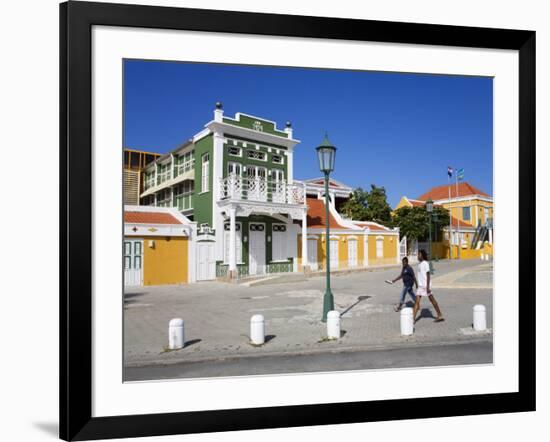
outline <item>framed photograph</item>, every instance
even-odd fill
[[[60,233],[60,437],[65,440],[85,440],[527,411],[535,411],[535,32],[530,31],[67,1],[60,6]]]

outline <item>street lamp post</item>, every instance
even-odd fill
[[[429,236],[429,260],[430,272],[431,276],[433,274],[432,255],[432,248],[431,227],[432,219],[433,205],[433,201],[430,199],[426,201],[426,209],[428,213]]]
[[[330,285],[330,229],[329,222],[330,218],[329,213],[329,175],[334,169],[334,164],[336,151],[336,147],[332,145],[328,139],[328,137],[325,133],[325,137],[320,146],[316,148],[318,157],[320,170],[324,173],[325,196],[326,220],[326,288],[323,300],[323,309],[322,322],[326,322],[328,312],[334,310],[334,300]]]
[[[437,244],[438,240],[437,236],[438,230],[438,223],[439,221],[438,214],[437,212],[433,212],[433,219],[435,231],[435,241]],[[438,260],[438,256],[436,254],[436,261]]]

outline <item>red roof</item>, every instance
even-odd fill
[[[412,206],[417,207],[421,207],[425,206],[425,201],[416,200],[412,199],[408,199]]]
[[[306,200],[308,208],[307,219],[307,228],[322,228],[326,227],[326,210],[324,202],[322,200],[314,198],[307,198]],[[347,228],[337,223],[333,216],[329,212],[329,224],[330,228],[343,229],[347,229]]]
[[[329,181],[329,187],[333,187],[338,188],[343,187],[339,185],[330,180]],[[322,185],[324,185],[324,180],[321,180],[313,182],[313,184]]]
[[[474,195],[489,196],[489,195],[477,188],[466,182],[462,182],[458,184],[458,196],[457,193],[457,189],[456,184],[444,185],[434,187],[427,192],[422,195],[418,197],[418,200],[426,200],[430,199],[435,200],[441,200],[449,198],[449,185],[451,192],[451,198],[463,197],[468,196]]]
[[[124,211],[124,219],[125,223],[138,224],[183,224],[172,215],[168,213],[162,212],[140,212]]]

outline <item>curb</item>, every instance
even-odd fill
[[[403,337],[409,341],[389,344],[360,345],[328,348],[321,348],[293,351],[277,351],[271,352],[228,355],[209,356],[202,358],[191,358],[155,359],[140,361],[135,361],[124,364],[124,368],[140,368],[152,366],[173,365],[185,363],[196,363],[216,361],[223,361],[243,359],[251,359],[263,357],[296,356],[303,356],[327,353],[358,352],[366,352],[376,350],[392,350],[406,348],[417,348],[466,344],[471,343],[492,342],[492,333],[485,333],[481,335],[463,335],[462,339],[457,339],[445,341],[423,342],[417,342],[411,341],[409,337]]]

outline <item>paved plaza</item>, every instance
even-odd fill
[[[331,278],[336,308],[341,314],[342,338],[332,341],[326,340],[326,325],[320,321],[325,281],[323,274],[305,278],[295,275],[283,276],[263,283],[237,284],[210,282],[187,285],[132,288],[125,295],[124,329],[125,343],[125,364],[128,368],[191,362],[214,361],[261,356],[284,356],[399,348],[432,345],[449,345],[492,341],[492,332],[472,333],[472,305],[483,304],[487,309],[487,327],[492,328],[492,263],[477,261],[442,261],[434,263],[435,269],[433,291],[439,302],[446,320],[435,324],[433,308],[427,299],[423,300],[420,320],[416,323],[414,335],[407,337],[400,336],[400,315],[393,310],[399,295],[401,284],[389,285],[383,281],[398,276],[399,266],[335,275]],[[185,348],[175,351],[168,351],[168,322],[178,316],[185,321]],[[266,332],[266,343],[258,348],[249,344],[249,320],[254,313],[265,316]]]

